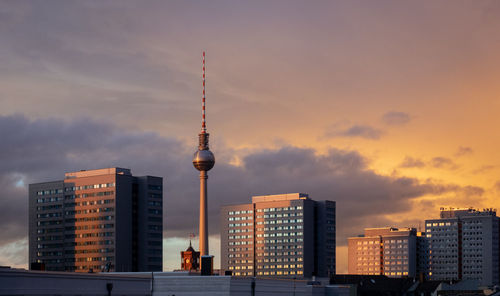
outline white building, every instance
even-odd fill
[[[496,210],[488,209],[481,211],[470,208],[466,209],[441,208],[440,219],[426,220],[426,233],[429,244],[429,278],[433,280],[451,280],[474,279],[479,280],[482,285],[499,285],[499,219],[496,215]]]

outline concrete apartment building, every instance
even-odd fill
[[[401,229],[390,227],[383,228],[366,228],[364,235],[348,238],[348,270],[349,274],[368,275],[384,275],[390,277],[412,277],[416,276],[418,268],[417,267],[418,257],[417,250],[418,240],[416,228],[407,228]]]
[[[236,276],[258,276],[309,277],[313,275],[322,276],[335,273],[336,222],[335,217],[335,201],[313,201],[307,194],[301,193],[258,196],[251,197],[253,203],[227,206],[221,208],[221,271],[231,271]]]
[[[137,177],[132,175],[129,169],[119,168],[107,168],[103,169],[66,173],[63,180],[33,184],[29,184],[29,260],[31,269],[43,268],[49,271],[73,271],[82,272],[107,270],[112,271],[162,271],[162,233],[163,229],[162,198],[162,178],[150,176]]]
[[[428,277],[433,280],[457,280],[474,279],[479,281],[483,285],[498,285],[500,273],[499,246],[499,219],[496,215],[496,211],[492,209],[486,209],[482,211],[470,208],[466,209],[441,208],[440,219],[426,220],[426,232],[429,245],[429,264]]]

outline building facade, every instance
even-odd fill
[[[492,209],[486,209],[482,211],[470,208],[466,209],[441,208],[440,219],[426,220],[426,233],[429,246],[429,256],[428,277],[433,280],[453,280],[472,279],[479,280],[482,285],[499,285],[499,220],[496,215],[496,211]]]
[[[407,228],[401,229],[390,227],[383,228],[366,228],[364,235],[348,238],[348,274],[383,275],[390,277],[412,277],[416,275],[417,271],[417,231],[413,228]]]
[[[246,204],[226,206],[221,209],[221,271],[232,271],[235,276],[272,276],[295,277],[326,276],[330,274],[335,274],[335,254],[336,238],[335,201],[315,201],[309,198],[307,194],[299,193],[259,196],[253,196],[251,204]]]
[[[30,266],[43,266],[44,270],[86,272],[91,271],[162,271],[163,194],[161,177],[145,176],[133,177],[129,169],[117,168],[102,169],[67,173],[64,180],[29,185],[29,258]]]

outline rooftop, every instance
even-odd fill
[[[270,195],[257,196],[253,196],[252,199],[252,203],[262,202],[283,201],[292,200],[305,199],[309,199],[309,198],[308,194],[302,193],[290,193],[286,194]]]
[[[83,170],[76,172],[71,172],[65,173],[65,179],[88,177],[104,175],[118,174],[125,175],[131,175],[131,173],[130,169],[114,167],[115,168],[107,168],[92,170]]]

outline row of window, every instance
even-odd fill
[[[63,244],[61,243],[57,243],[53,244],[38,244],[37,247],[38,249],[55,248],[63,248]]]
[[[253,243],[253,241],[237,241],[233,242],[228,242],[229,247],[230,246],[239,245],[252,245]]]
[[[112,253],[114,252],[114,248],[103,248],[99,249],[92,249],[74,250],[65,251],[66,254],[79,254],[98,253]]]
[[[65,215],[85,214],[95,213],[110,212],[114,212],[114,207],[106,207],[102,208],[97,208],[81,210],[65,211]]]
[[[47,195],[51,195],[63,193],[63,189],[50,189],[48,190],[38,191],[35,193],[39,196]]]
[[[94,224],[90,225],[73,226],[69,226],[65,227],[66,232],[67,231],[78,230],[99,229],[104,229],[113,228],[114,226],[114,224]]]
[[[302,245],[297,245],[293,244],[295,245],[279,245],[263,246],[259,246],[255,249],[260,250],[274,250],[291,249],[302,249]]]
[[[302,216],[302,212],[298,212],[296,213],[291,213],[275,214],[257,215],[256,218],[276,218],[287,217]]]
[[[251,263],[253,263],[253,260],[228,260],[228,263],[231,264],[231,263],[236,264]]]
[[[273,239],[257,240],[257,243],[261,243],[260,244],[264,243],[268,244],[269,243],[285,243],[298,242],[302,242],[303,240],[302,238],[299,238],[295,239]]]
[[[451,225],[456,226],[457,224],[457,222],[433,222],[435,223],[428,222],[427,224],[426,222],[426,227],[430,227],[445,226],[453,226]]]
[[[49,213],[37,214],[37,218],[47,218],[62,217],[62,212],[51,212],[53,213]]]
[[[65,187],[65,192],[75,191],[78,190],[97,189],[102,188],[106,188],[115,187],[115,183],[104,183],[102,184],[98,184],[84,185],[68,187]]]
[[[278,233],[270,233],[258,234],[255,236],[260,237],[274,237],[291,236],[301,236],[304,234],[301,232],[283,232]]]
[[[303,271],[299,270],[297,271],[269,271],[261,272],[263,271],[257,272],[257,275],[293,275],[302,275],[303,273]]]
[[[273,262],[297,262],[302,261],[302,258],[299,257],[295,258],[276,258],[272,257],[273,256],[275,256],[277,255],[268,255],[271,254],[278,254],[277,256],[279,256],[287,255],[287,252],[283,253],[265,253],[257,255],[259,256],[271,256],[272,258],[258,259],[257,262],[259,263],[266,262],[264,263]],[[294,256],[302,255],[302,252],[289,252],[289,255],[296,255]]]
[[[86,198],[93,197],[108,196],[112,195],[116,192],[114,191],[100,191],[102,192],[87,193],[77,194],[67,195],[65,196],[65,200],[72,200],[78,198]]]
[[[39,236],[38,238],[37,236],[37,241],[47,241],[62,240],[63,238],[63,236]]]
[[[254,224],[252,223],[232,223],[227,225],[230,227],[240,227],[251,226]]]
[[[232,215],[247,214],[251,214],[254,212],[251,210],[244,210],[242,211],[230,211],[229,210],[228,215]]]
[[[288,230],[301,229],[303,228],[302,225],[287,225],[283,226],[274,226],[262,228],[257,228],[257,231],[265,231]]]
[[[37,199],[37,203],[45,203],[61,201],[65,198],[62,197],[48,197],[44,198],[39,198]]]
[[[97,241],[93,241],[75,242],[72,244],[75,246],[81,246],[98,245],[110,245],[114,244],[114,241],[112,240],[99,240]]]
[[[106,262],[109,261],[113,261],[114,259],[114,257],[112,256],[107,256],[103,257],[86,257],[76,258],[76,262],[89,262],[102,261]]]
[[[37,207],[37,209],[38,211],[43,210],[47,210],[58,209],[62,208],[62,205],[60,204],[56,204],[56,205],[40,206]]]
[[[104,200],[96,200],[79,202],[65,203],[65,207],[82,206],[91,206],[96,205],[109,204],[114,202],[114,199],[106,199]]]
[[[65,222],[68,223],[82,222],[97,221],[106,221],[113,220],[114,218],[114,216],[110,215],[108,216],[90,217],[75,218],[65,219]]]
[[[160,201],[149,201],[148,204],[150,206],[160,206],[160,207],[162,206],[162,202]]]
[[[257,268],[260,269],[290,269],[288,268],[295,269],[299,269],[303,268],[303,264],[287,264],[283,265],[258,265]]]
[[[284,220],[273,220],[261,221],[257,222],[257,225],[263,225],[274,224],[291,223],[299,223],[303,222],[303,219],[286,219]]]
[[[241,221],[247,220],[251,220],[254,218],[251,216],[243,216],[241,217],[230,217],[229,216],[228,221],[238,221],[243,220]]]
[[[162,185],[149,185],[148,188],[150,190],[162,190]]]
[[[250,266],[229,266],[228,269],[231,270],[237,270],[244,269],[242,270],[249,269],[253,269],[253,266],[249,265]]]
[[[289,207],[283,207],[271,208],[257,209],[257,212],[267,212],[282,211],[299,210],[300,210],[304,207],[300,206],[291,206]]]
[[[39,234],[52,233],[56,233],[64,231],[64,229],[62,228],[49,228],[47,229],[38,229],[37,232]]]
[[[253,232],[253,229],[230,229],[229,228],[228,233],[242,233]]]
[[[228,239],[249,239],[254,237],[251,235],[237,235],[235,236],[229,236]]]
[[[65,238],[80,238],[97,237],[106,237],[113,236],[114,234],[114,232],[91,232],[93,233],[89,233],[71,234],[65,235]]]
[[[242,248],[229,248],[228,251],[231,252],[249,251],[253,250],[253,248],[251,247],[246,247]]]

